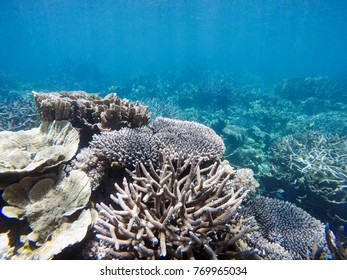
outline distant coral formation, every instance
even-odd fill
[[[32,96],[15,92],[9,92],[9,97],[4,97],[0,96],[0,131],[17,131],[25,129],[26,130],[40,126],[40,118]]]
[[[273,168],[278,176],[298,187],[304,189],[307,197],[315,200],[319,203],[327,206],[324,208],[329,209],[329,215],[340,223],[347,225],[345,218],[347,213],[347,205],[346,201],[347,197],[347,172],[346,168],[347,164],[347,155],[346,153],[347,141],[346,137],[315,131],[307,131],[309,132],[285,136],[279,141],[275,143],[272,149],[271,160],[274,163]]]

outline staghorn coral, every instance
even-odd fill
[[[33,171],[37,171],[41,172],[47,169],[68,161],[74,156],[78,148],[79,140],[79,135],[76,129],[72,127],[68,121],[54,121],[53,123],[43,122],[40,127],[25,131],[12,132],[8,131],[0,132],[0,175],[19,174],[27,173]]]
[[[306,259],[308,253],[315,246],[320,247],[320,258],[330,258],[331,256],[325,239],[324,226],[320,221],[312,217],[308,213],[292,204],[281,200],[260,196],[254,198],[249,206],[243,208],[242,215],[246,218],[253,217],[250,221],[249,226],[259,226],[259,231],[248,234],[245,239],[248,245],[259,250],[259,255],[265,259]]]
[[[44,259],[51,258],[56,254],[62,251],[65,247],[80,241],[85,235],[88,227],[91,223],[91,214],[89,210],[77,218],[70,217],[79,210],[85,208],[89,200],[91,193],[89,179],[84,172],[75,170],[70,173],[68,178],[62,170],[58,176],[54,173],[47,174],[36,177],[26,177],[18,182],[7,187],[3,192],[2,197],[10,206],[4,206],[2,209],[2,214],[9,218],[16,218],[20,220],[26,219],[29,223],[31,231],[23,240],[24,245],[17,251],[17,258],[40,258]],[[66,235],[64,243],[60,241],[64,235]],[[30,244],[34,245],[36,248],[32,249]]]
[[[46,121],[61,120],[69,120],[74,127],[83,128],[87,128],[95,130],[97,125],[99,131],[120,129],[122,127],[138,127],[147,124],[150,119],[151,115],[147,113],[147,107],[142,105],[137,102],[135,104],[126,99],[121,99],[114,93],[108,95],[102,99],[96,94],[91,94],[81,91],[72,91],[68,92],[57,92],[45,93],[33,92],[35,101],[42,120]]]
[[[247,233],[256,229],[244,226],[245,221],[237,218],[237,209],[250,190],[241,185],[236,188],[232,185],[233,175],[225,171],[227,166],[216,162],[203,168],[201,159],[197,162],[192,160],[192,155],[188,160],[180,157],[176,160],[165,155],[162,167],[157,173],[151,164],[148,169],[141,163],[137,163],[135,171],[129,173],[133,182],[124,179],[122,186],[115,184],[115,192],[111,196],[112,204],[108,205],[104,203],[97,204],[99,218],[95,227],[99,244],[97,248],[89,251],[90,257],[113,259],[156,259],[160,258],[173,259],[179,259],[186,258],[190,259],[201,258],[215,259],[220,258],[232,258],[239,254],[235,251],[237,241]],[[254,254],[253,250],[244,250],[241,254]]]

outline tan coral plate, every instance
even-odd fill
[[[12,132],[8,131],[0,132],[0,174],[23,173],[29,172],[35,170],[41,172],[50,167],[56,166],[71,159],[77,151],[79,142],[79,135],[77,130],[67,121],[54,121],[53,123],[43,122],[40,127],[25,131]]]

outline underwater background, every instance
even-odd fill
[[[31,91],[49,92],[78,90],[105,95],[115,92],[121,97],[140,102],[148,107],[153,119],[159,116],[199,122],[213,129],[224,141],[226,148],[223,158],[236,168],[251,168],[260,185],[257,190],[259,194],[293,203],[324,223],[329,223],[332,229],[347,225],[347,5],[347,1],[333,0],[276,0],[253,1],[219,0],[174,1],[158,0],[73,0],[10,0],[0,0],[0,131],[16,131],[38,127],[40,120]]]

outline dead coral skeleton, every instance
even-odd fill
[[[193,156],[185,160],[180,156],[175,160],[165,155],[162,168],[156,172],[152,164],[147,168],[141,163],[137,163],[135,171],[129,172],[132,182],[124,178],[122,186],[115,184],[115,192],[110,197],[113,203],[109,205],[102,203],[96,205],[99,212],[99,218],[95,227],[99,244],[98,255],[108,259],[155,259],[159,258],[176,259],[188,258],[193,259],[203,256],[209,259],[215,259],[223,257],[232,258],[236,256],[235,248],[238,240],[247,233],[256,229],[245,226],[243,220],[237,218],[237,210],[249,191],[242,186],[235,190],[232,185],[232,175],[226,172],[224,166],[217,161],[203,168],[201,159],[197,162],[192,160]],[[253,250],[245,250],[242,254],[254,254]]]

